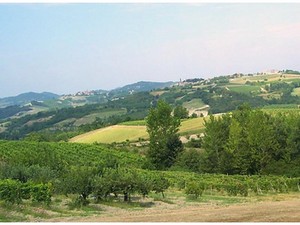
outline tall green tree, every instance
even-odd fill
[[[188,118],[189,113],[187,109],[184,107],[180,105],[178,107],[177,105],[174,109],[174,116],[178,118],[183,119]]]
[[[203,142],[202,146],[205,150],[205,157],[204,161],[205,165],[204,171],[209,172],[217,173],[221,172],[221,159],[223,154],[224,154],[226,142],[228,138],[229,132],[230,116],[227,114],[225,114],[220,117],[215,117],[211,115],[209,119],[205,121],[205,134],[203,138]]]
[[[178,132],[180,124],[180,119],[176,117],[172,116],[172,107],[163,100],[159,100],[156,108],[151,108],[148,115],[147,120],[146,118],[147,129],[150,139],[150,147],[147,153],[148,158],[152,162],[156,169],[165,169],[171,167],[174,163],[178,155],[183,149],[182,143],[179,138]]]

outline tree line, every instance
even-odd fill
[[[221,116],[211,116],[205,120],[205,129],[204,136],[198,140],[194,140],[185,145],[193,148],[186,150],[179,138],[178,131],[180,124],[180,118],[172,114],[172,107],[160,99],[156,108],[151,109],[146,120],[150,141],[147,157],[156,169],[184,170],[202,173],[241,174],[247,175],[264,174],[271,174],[295,176],[300,176],[300,171],[299,167],[300,157],[300,116],[298,112],[288,113],[268,114],[259,109],[253,109],[247,104],[243,104],[231,113],[224,114]]]
[[[258,109],[254,110],[245,104],[231,113],[225,114],[220,117],[215,117],[211,116],[205,123],[205,133],[202,146],[205,150],[203,161],[204,166],[203,170],[209,172],[231,174],[278,174],[294,176],[300,176],[300,171],[298,166],[300,161],[300,117],[299,113],[279,114],[270,115]]]

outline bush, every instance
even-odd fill
[[[178,168],[181,170],[189,171],[194,172],[202,172],[202,168],[201,168],[203,160],[203,154],[197,150],[195,149],[191,149],[183,152],[179,155],[174,166],[174,168]]]
[[[17,203],[17,204],[21,203],[22,199],[21,190],[21,182],[15,180],[7,179],[5,180],[0,181],[0,199],[6,201],[4,202],[13,204]]]
[[[31,186],[31,191],[32,201],[35,202],[43,202],[47,204],[50,204],[51,200],[51,192],[52,186],[49,182],[48,184],[36,184]]]
[[[200,196],[202,196],[203,192],[205,189],[205,185],[202,183],[194,181],[191,181],[186,184],[185,193],[188,195],[193,195],[196,199]]]

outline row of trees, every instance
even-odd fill
[[[170,185],[167,179],[163,175],[144,170],[140,170],[121,167],[113,168],[79,167],[74,167],[65,174],[62,182],[57,186],[59,192],[66,194],[76,194],[78,195],[77,199],[78,203],[84,205],[89,203],[88,197],[92,197],[97,201],[103,201],[107,200],[113,196],[117,199],[119,195],[123,196],[124,202],[131,201],[131,194],[139,194],[145,197],[151,192],[161,193],[164,197],[164,192]]]

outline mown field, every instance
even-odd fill
[[[146,123],[143,119],[138,121],[132,121],[123,123],[120,125],[116,125],[96,130],[80,135],[70,139],[70,142],[85,143],[92,143],[96,142],[103,143],[111,143],[115,142],[118,143],[127,141],[137,141],[141,140],[148,139],[148,135],[146,129]],[[192,119],[187,119],[182,121],[179,132],[181,135],[194,134],[198,134],[204,131],[204,118],[194,118]]]

